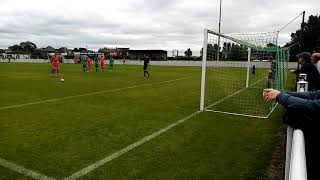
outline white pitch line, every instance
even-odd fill
[[[212,112],[224,114],[239,116],[254,118],[265,119],[269,118],[266,116],[267,117],[263,116],[258,116],[245,114],[237,113],[226,112],[214,110],[204,110],[207,112]]]
[[[19,76],[5,77],[1,77],[0,75],[0,79],[21,79],[36,78],[48,78],[44,76],[39,76],[41,75],[37,76]]]
[[[6,168],[21,174],[35,179],[42,180],[55,180],[55,178],[49,177],[40,173],[39,173],[35,171],[30,170],[18,165],[1,158],[0,159],[0,166],[2,166]]]
[[[159,130],[148,136],[147,136],[140,140],[136,142],[131,144],[124,148],[90,165],[75,173],[70,176],[63,179],[64,180],[73,180],[81,177],[94,170],[103,165],[120,156],[137,147],[153,139],[180,124],[193,117],[201,112],[202,111],[197,111],[175,122],[164,128]]]
[[[190,77],[186,78],[182,78],[170,80],[155,83],[151,83],[145,84],[132,86],[120,88],[108,90],[95,92],[83,94],[71,96],[69,96],[61,98],[52,99],[39,101],[27,103],[16,105],[7,106],[3,107],[0,107],[0,110],[15,108],[22,107],[30,105],[33,105],[42,103],[53,102],[62,100],[71,99],[73,98],[87,96],[92,95],[101,94],[109,92],[113,92],[123,90],[131,89],[141,87],[156,85],[167,83],[171,82],[184,80],[192,78]]]

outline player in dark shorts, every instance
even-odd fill
[[[148,71],[148,67],[150,62],[150,55],[148,54],[144,54],[144,59],[143,57],[144,64],[143,68],[144,72],[144,76],[145,78],[147,73],[148,77],[150,77],[150,75]]]

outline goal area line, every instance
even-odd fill
[[[207,110],[206,108],[205,112],[211,112],[224,114],[231,115],[240,116],[253,118],[264,119],[268,119],[271,114],[272,114],[276,107],[277,107],[278,103],[272,108],[272,109],[270,113],[266,116],[258,116],[245,114],[237,113],[226,112],[222,111],[214,110]]]
[[[239,116],[249,117],[253,118],[266,119],[272,114],[276,107],[277,107],[278,103],[276,103],[276,104],[272,109],[266,116],[252,115],[247,114],[243,113],[237,113],[222,111],[210,109],[211,108],[217,105],[234,96],[248,89],[253,88],[255,87],[251,87],[259,83],[264,80],[266,79],[264,78],[261,79],[252,84],[248,87],[246,87],[235,92],[215,102],[214,103],[207,106],[204,109],[205,112],[212,112],[224,114]]]

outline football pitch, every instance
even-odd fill
[[[0,63],[0,179],[31,179],[35,178],[62,179],[215,179],[266,179],[266,173],[277,143],[277,134],[281,125],[282,108],[278,107],[268,119],[261,119],[228,115],[211,112],[199,112],[201,67],[181,67],[151,66],[150,70],[151,78],[144,78],[142,66],[128,65],[115,65],[113,72],[91,72],[87,74],[82,73],[81,65],[67,64],[62,64],[62,72],[65,82],[60,82],[58,78],[51,78],[49,72],[50,64]]]

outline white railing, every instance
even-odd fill
[[[287,131],[287,137],[286,154],[285,175],[285,180],[307,180],[306,154],[305,153],[305,141],[303,131],[302,131],[298,129],[293,129],[292,127],[288,126]],[[300,92],[306,92],[308,89],[308,83],[304,80],[306,80],[306,75],[301,75],[299,76],[303,78],[297,83],[297,91]]]

